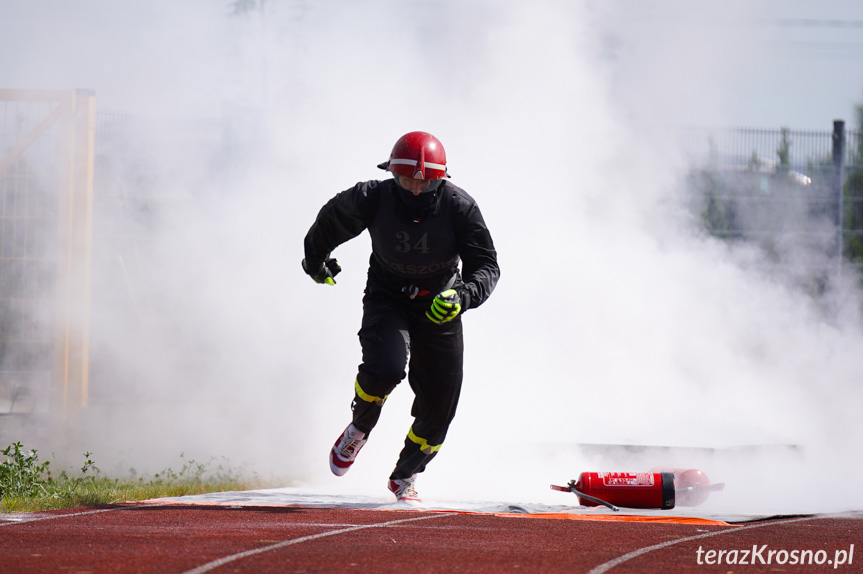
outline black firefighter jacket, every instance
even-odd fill
[[[336,247],[368,229],[372,242],[367,289],[381,289],[395,296],[412,288],[428,293],[436,294],[451,285],[460,293],[463,311],[480,306],[490,295],[498,280],[500,273],[493,241],[476,201],[462,189],[446,180],[435,190],[415,197],[391,180],[362,182],[336,195],[323,206],[304,240],[305,258],[310,269],[319,267]],[[459,260],[463,264],[459,278]]]

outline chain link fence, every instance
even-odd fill
[[[686,185],[687,199],[708,233],[732,241],[744,241],[759,245],[777,262],[789,262],[789,254],[804,255],[808,263],[818,262],[826,268],[841,252],[845,261],[858,266],[863,262],[863,132],[845,129],[844,122],[836,121],[832,131],[801,131],[786,129],[750,129],[690,130],[684,133],[684,147],[691,163]]]

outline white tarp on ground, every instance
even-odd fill
[[[144,501],[149,504],[159,502],[195,505],[212,505],[242,508],[265,506],[294,506],[343,508],[347,509],[452,511],[497,514],[556,514],[569,513],[587,515],[600,515],[698,518],[733,523],[771,518],[771,515],[719,512],[712,510],[680,507],[669,510],[651,509],[621,509],[618,513],[603,507],[586,507],[578,505],[575,495],[561,494],[561,500],[572,504],[551,505],[521,502],[426,500],[420,509],[394,502],[391,496],[372,496],[339,494],[318,489],[313,490],[293,487],[244,491],[233,491],[163,498]]]

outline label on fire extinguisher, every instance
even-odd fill
[[[597,476],[601,479],[604,486],[654,486],[654,473],[636,473],[600,472]]]

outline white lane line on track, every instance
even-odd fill
[[[71,513],[51,515],[42,515],[34,517],[27,515],[19,519],[14,517],[10,519],[6,518],[10,522],[0,522],[0,527],[4,526],[25,524],[40,521],[78,516],[108,512],[118,510],[128,509],[147,508],[166,506],[165,504],[154,504],[152,505],[143,505],[116,507]]]
[[[428,516],[423,516],[412,518],[389,521],[388,522],[354,526],[289,540],[263,547],[238,553],[215,560],[183,573],[184,574],[201,574],[209,571],[234,561],[252,556],[258,554],[308,541],[364,529],[385,527],[410,522],[432,519],[452,515],[448,513],[441,513]]]
[[[590,570],[587,574],[603,574],[608,571],[625,562],[653,551],[669,547],[680,543],[727,534],[740,532],[744,530],[754,529],[769,526],[781,525],[822,518],[826,518],[828,516],[808,516],[804,517],[775,521],[770,521],[762,523],[706,533],[683,538],[654,545],[646,547],[630,552],[598,566]]]

